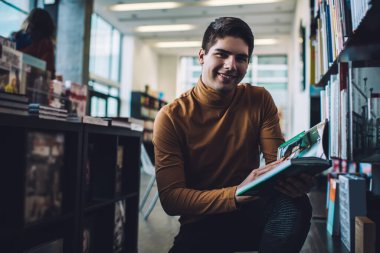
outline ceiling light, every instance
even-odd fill
[[[161,48],[173,48],[190,47],[201,47],[201,41],[173,41],[171,42],[159,42],[155,44],[156,47]]]
[[[210,6],[220,6],[239,5],[258,4],[272,3],[281,1],[283,0],[237,0],[233,1],[229,0],[209,0],[201,3],[201,5]]]
[[[278,43],[279,42],[275,39],[255,39],[254,42],[255,47],[257,45],[273,45]]]
[[[171,9],[181,7],[183,4],[176,2],[153,2],[149,3],[140,3],[120,4],[115,4],[110,6],[109,9],[112,11],[131,11],[144,10],[163,9]]]
[[[186,31],[194,29],[194,27],[193,25],[185,24],[177,24],[175,25],[159,25],[143,26],[137,27],[136,30],[138,32],[161,32],[180,31]]]

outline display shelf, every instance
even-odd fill
[[[109,231],[98,237],[98,241],[105,244],[94,247],[92,252],[112,252],[115,242],[114,235],[116,228],[129,234],[133,240],[124,237],[118,242],[122,253],[137,252],[138,204],[140,172],[139,162],[142,133],[125,128],[46,120],[25,116],[19,116],[0,113],[0,151],[2,155],[2,168],[4,172],[0,180],[0,197],[8,204],[0,209],[0,242],[4,251],[17,253],[26,252],[42,245],[51,243],[60,248],[63,253],[78,253],[83,252],[83,224],[88,215],[93,215],[99,231]],[[96,165],[89,175],[91,175],[90,188],[100,189],[104,186],[105,194],[99,189],[99,196],[94,195],[94,200],[101,197],[105,199],[95,204],[86,202],[86,179],[88,171],[86,165],[89,160]],[[122,226],[116,224],[116,216],[115,212],[117,203],[124,203],[124,209],[128,209],[128,215],[124,214]],[[88,149],[92,144],[96,144],[98,151],[88,158]],[[115,178],[119,175],[120,181]],[[51,202],[50,194],[53,198]]]
[[[143,138],[144,142],[151,142],[153,134],[153,123],[158,112],[163,106],[167,104],[167,102],[163,100],[143,92],[134,91],[132,92],[131,107],[131,117],[139,119],[144,120],[144,129]]]

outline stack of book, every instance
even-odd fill
[[[28,114],[28,99],[26,96],[15,94],[8,93],[4,93],[0,92],[0,113],[14,114],[27,116]]]
[[[67,121],[77,123],[81,123],[95,125],[107,126],[109,125],[108,121],[100,117],[95,117],[86,115],[82,116],[79,116],[75,113],[69,113],[67,119]]]
[[[130,117],[114,117],[110,118],[105,118],[103,119],[109,122],[109,126],[115,126],[129,128],[129,129],[142,132],[144,129],[144,120],[142,120]]]
[[[64,109],[56,108],[39,104],[35,103],[31,103],[30,105],[29,103],[29,115],[34,116],[39,118],[56,120],[65,121],[66,121],[67,117],[68,114],[66,109]]]

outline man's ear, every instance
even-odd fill
[[[205,53],[204,49],[200,49],[198,55],[198,60],[201,65],[203,65],[204,61],[204,57]]]

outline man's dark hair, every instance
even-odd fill
[[[40,8],[36,8],[31,11],[26,20],[28,24],[28,30],[33,40],[37,40],[45,38],[52,38],[54,35],[55,31],[55,27],[54,22],[50,15],[46,10]]]
[[[251,57],[253,51],[254,45],[254,37],[252,32],[250,28],[247,23],[242,20],[238,18],[232,17],[219,17],[209,25],[204,34],[202,43],[202,47],[205,51],[206,55],[210,48],[216,43],[217,39],[223,38],[227,36],[230,36],[242,39],[248,46],[249,50],[249,57]]]

